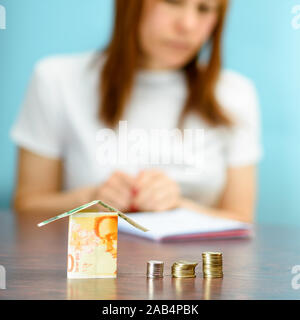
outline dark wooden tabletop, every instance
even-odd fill
[[[256,299],[300,299],[300,291],[292,288],[292,279],[295,275],[291,271],[294,265],[300,265],[300,234],[299,229],[291,227],[275,226],[255,226],[253,239],[211,240],[207,241],[199,240],[162,244],[119,233],[118,248],[118,279],[102,279],[68,280],[66,276],[67,258],[67,235],[68,219],[63,219],[39,229],[36,225],[47,217],[22,218],[17,216],[12,212],[0,212],[0,264],[6,268],[6,290],[0,290],[0,299],[103,299],[107,300],[116,299]],[[202,278],[201,253],[204,251],[221,251],[223,255],[223,264],[224,278],[208,280]],[[175,279],[171,277],[171,265],[178,259],[189,259],[199,261],[196,278],[182,279]],[[165,275],[163,279],[150,280],[146,278],[146,262],[153,259],[165,261]]]

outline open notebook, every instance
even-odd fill
[[[187,210],[187,209],[178,208],[173,210],[161,212],[152,212],[134,213],[128,214],[129,216],[142,225],[151,231],[144,232],[132,227],[127,223],[121,219],[119,219],[119,231],[158,241],[166,241],[197,238],[201,239],[220,238],[246,237],[250,235],[251,231],[251,225],[232,220],[225,219],[208,216],[203,214]]]

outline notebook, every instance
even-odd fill
[[[162,212],[152,212],[132,213],[128,215],[133,219],[150,230],[147,233],[134,228],[120,218],[119,221],[119,231],[141,237],[156,241],[169,241],[189,239],[207,239],[226,238],[247,237],[251,235],[251,225],[237,221],[210,216],[196,212],[181,208]]]

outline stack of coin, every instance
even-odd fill
[[[206,278],[219,278],[223,277],[222,264],[222,253],[218,252],[204,252],[203,254],[202,252],[203,266],[203,277]]]
[[[177,262],[175,262],[172,266],[172,276],[176,278],[192,278],[196,277],[195,273],[195,269],[198,263],[197,262],[185,261],[181,260]]]
[[[161,261],[151,260],[147,262],[147,277],[150,278],[161,278],[163,277],[163,273],[164,263]]]

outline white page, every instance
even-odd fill
[[[241,230],[246,230],[250,229],[250,225],[237,221],[214,217],[195,212],[182,208],[178,208],[173,210],[161,212],[154,212],[132,213],[127,215],[151,231],[144,232],[134,228],[122,219],[119,219],[119,231],[128,233],[155,240],[160,240],[166,237],[172,236],[196,234],[215,232]]]

